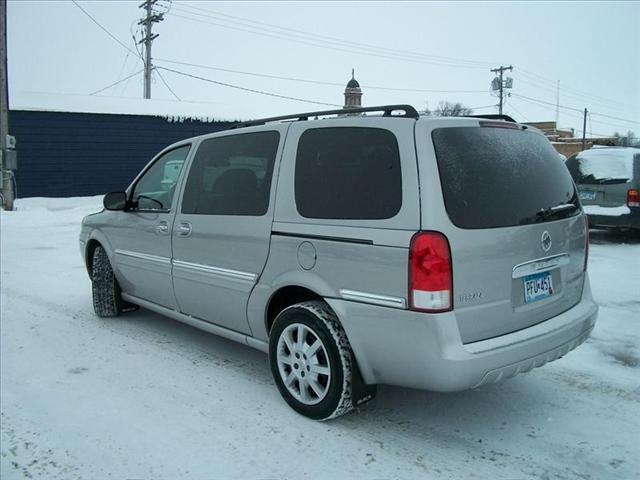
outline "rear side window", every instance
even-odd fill
[[[187,214],[243,215],[260,216],[266,214],[268,209],[272,174],[280,136],[276,131],[261,132],[228,136],[209,139],[202,142],[196,153],[187,178],[182,206],[182,213]]]
[[[551,144],[541,135],[521,129],[486,127],[456,127],[435,129],[432,133],[446,209],[451,221],[458,227],[472,229],[513,226],[555,220],[579,213],[580,209],[573,181],[566,167]]]
[[[373,128],[349,127],[313,128],[305,131],[299,139],[295,171],[295,198],[298,211],[303,217],[323,219],[387,219],[393,217],[399,212],[402,201],[402,189],[400,159],[396,136],[388,130]]]

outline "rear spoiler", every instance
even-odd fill
[[[502,120],[514,123],[519,123],[511,117],[507,115],[501,114],[486,114],[484,115],[466,115],[463,117],[474,118],[478,118],[494,120]]]

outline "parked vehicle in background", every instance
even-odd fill
[[[110,193],[104,199],[105,211],[84,218],[79,243],[93,286],[94,309],[100,317],[116,316],[132,303],[267,352],[274,380],[284,399],[294,410],[315,420],[339,416],[373,397],[378,383],[441,391],[456,391],[493,383],[557,359],[585,341],[595,325],[598,309],[592,297],[587,273],[588,231],[573,180],[542,132],[504,119],[468,117],[420,117],[412,106],[397,105],[310,113],[253,121],[226,131],[185,140],[168,147],[148,164],[126,191]]]
[[[640,149],[631,147],[606,147],[587,150],[575,154],[568,159],[566,164],[578,188],[581,201],[585,212],[588,216],[590,227],[597,228],[633,229],[640,232]]]

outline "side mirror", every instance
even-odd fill
[[[111,192],[106,194],[103,200],[103,204],[106,210],[117,211],[121,211],[125,209],[127,202],[127,196],[126,192]]]

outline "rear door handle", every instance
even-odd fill
[[[156,227],[156,231],[158,234],[165,235],[169,232],[169,227],[167,222],[165,221],[161,221]]]
[[[177,235],[180,236],[187,237],[191,235],[192,230],[192,226],[190,222],[180,222],[176,230],[177,231]]]

